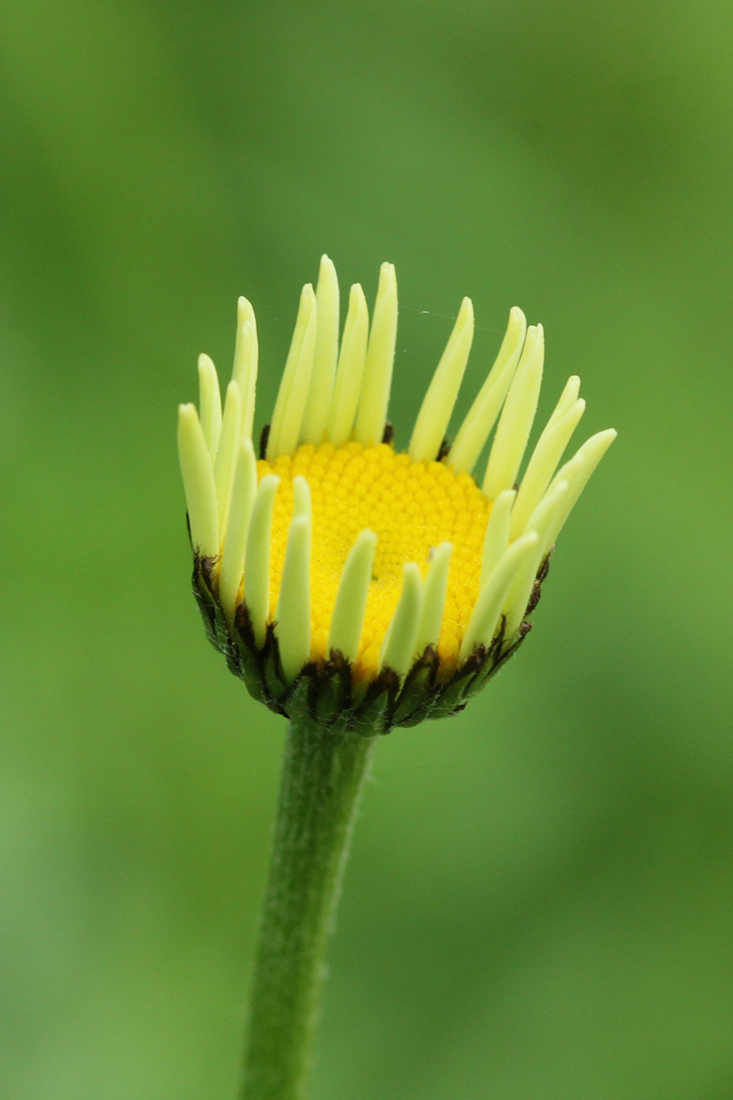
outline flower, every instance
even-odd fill
[[[425,396],[406,452],[396,452],[387,414],[399,311],[394,266],[383,263],[371,324],[361,285],[352,285],[342,338],[339,343],[339,288],[333,263],[324,255],[316,288],[304,286],[294,332],[270,425],[263,431],[257,460],[252,440],[258,353],[255,311],[240,297],[233,373],[222,409],[217,372],[209,356],[199,358],[200,403],[180,405],[178,441],[194,558],[194,589],[210,638],[253,695],[284,716],[308,715],[316,722],[369,734],[458,711],[518,647],[528,631],[554,542],[575,502],[616,433],[608,429],[593,436],[558,470],[558,465],[585,408],[577,377],[570,377],[516,487],[538,402],[544,356],[543,327],[527,326],[523,311],[513,307],[499,355],[451,444],[444,438],[471,348],[474,321],[471,299],[463,300],[451,335]],[[474,469],[496,423],[483,481],[475,480]]]

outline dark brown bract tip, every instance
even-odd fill
[[[441,675],[438,653],[428,646],[403,679],[387,666],[371,682],[356,678],[353,667],[340,651],[331,650],[328,660],[307,663],[293,682],[288,683],[283,672],[275,624],[269,623],[262,646],[257,645],[248,609],[244,603],[238,604],[233,622],[227,619],[219,601],[216,580],[216,559],[194,555],[193,589],[211,644],[224,654],[229,669],[243,681],[251,695],[276,713],[292,719],[305,718],[335,732],[350,730],[367,737],[387,733],[395,726],[412,726],[428,718],[442,718],[461,711],[470,697],[475,696],[517,650],[531,627],[524,621],[512,646],[503,651],[504,619],[490,647],[478,646],[451,676]]]

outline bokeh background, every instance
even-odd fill
[[[479,329],[457,412],[465,411],[497,348],[512,303],[547,326],[545,414],[570,373],[581,373],[589,406],[581,432],[618,427],[617,441],[564,532],[532,634],[519,657],[462,716],[384,738],[363,803],[335,940],[312,1090],[314,1100],[721,1100],[733,1096],[733,741],[730,715],[733,158],[733,12],[718,0],[354,0],[207,0],[8,0],[0,16],[0,380],[2,768],[0,774],[0,1096],[5,1100],[229,1100],[235,1095],[248,980],[284,731],[282,721],[255,705],[207,643],[189,589],[189,559],[174,443],[175,404],[194,398],[196,353],[208,350],[225,374],[232,355],[236,296],[246,292],[258,310],[262,357],[258,427],[271,408],[303,281],[315,279],[322,250],[373,299],[380,261],[397,264],[402,310],[391,415],[402,445],[464,293],[473,296]]]

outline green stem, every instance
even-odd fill
[[[249,1035],[242,1100],[303,1100],[320,990],[325,972],[324,959],[327,939],[332,925],[361,787],[376,739],[350,734],[336,736],[309,722],[290,722],[286,744],[271,864],[254,972]]]

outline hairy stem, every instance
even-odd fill
[[[335,736],[312,722],[290,722],[286,744],[271,864],[254,972],[249,1033],[242,1100],[303,1100],[324,969],[324,957],[328,935],[332,926],[361,787],[376,739],[350,734]]]

